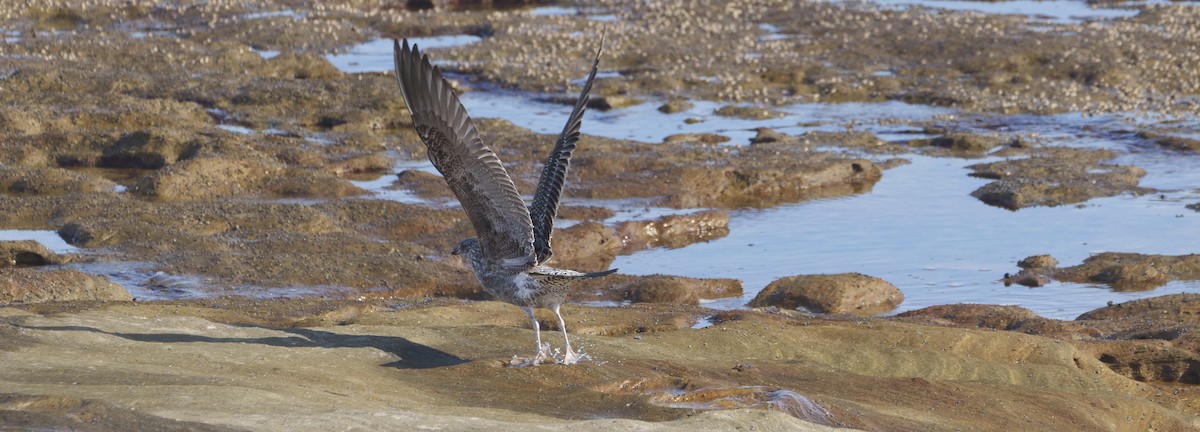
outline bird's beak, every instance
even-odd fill
[[[452,255],[459,255],[460,251],[458,247],[455,247],[451,252]]]

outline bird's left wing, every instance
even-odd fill
[[[506,267],[524,269],[533,266],[536,260],[533,247],[533,228],[529,213],[513,182],[496,155],[480,138],[472,121],[449,84],[415,45],[410,48],[406,39],[402,44],[394,40],[396,71],[404,100],[412,116],[414,127],[427,147],[430,160],[443,176],[461,203],[470,220],[479,239],[485,256],[490,260],[502,262]]]
[[[534,247],[537,258],[537,263],[541,264],[548,260],[553,254],[550,242],[554,222],[571,157],[579,139],[582,118],[589,100],[589,94],[598,69],[599,57],[603,47],[603,37],[602,35],[591,70],[583,89],[565,126],[549,156],[540,176],[538,184],[530,210],[534,233]]]

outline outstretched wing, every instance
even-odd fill
[[[402,44],[394,40],[396,72],[404,100],[411,113],[415,129],[427,147],[430,160],[443,176],[461,203],[470,220],[479,239],[485,256],[491,260],[502,260],[506,266],[525,268],[534,265],[533,228],[529,213],[513,182],[494,152],[482,142],[470,118],[449,84],[415,45],[410,49],[406,39]]]
[[[533,225],[535,253],[539,264],[546,262],[553,254],[550,243],[554,222],[571,157],[579,139],[582,118],[589,100],[589,93],[597,72],[600,54],[603,47],[603,38],[602,36],[591,71],[576,104],[541,173],[530,211]]]

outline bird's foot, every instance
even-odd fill
[[[552,359],[553,359],[557,362],[556,354],[552,351],[549,343],[544,343],[539,346],[539,350],[533,358],[526,358],[514,355],[512,359],[509,362],[509,367],[523,367],[534,366],[545,363]]]
[[[582,350],[576,352],[571,350],[567,350],[561,359],[556,358],[556,362],[560,364],[567,365],[574,364],[592,359],[588,354],[582,352]]]

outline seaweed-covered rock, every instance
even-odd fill
[[[1140,179],[1147,174],[1141,167],[1105,164],[1100,163],[1116,156],[1111,151],[1067,148],[1056,148],[1028,158],[1007,160],[969,166],[975,171],[972,176],[996,180],[977,189],[971,195],[990,205],[1013,210],[1034,206],[1056,206],[1086,201],[1093,198],[1111,196],[1126,192],[1144,192],[1148,190],[1138,186]]]
[[[1108,284],[1117,290],[1134,291],[1153,289],[1172,280],[1200,280],[1200,255],[1193,254],[1177,256],[1161,255],[1147,255],[1131,253],[1101,253],[1087,258],[1080,265],[1063,268],[1054,273],[1054,277],[1065,281],[1103,283]]]
[[[629,221],[618,224],[616,229],[623,244],[622,253],[631,253],[637,250],[656,247],[678,248],[694,243],[708,241],[728,235],[729,213],[722,210],[704,210],[688,214],[664,216],[652,221]]]

